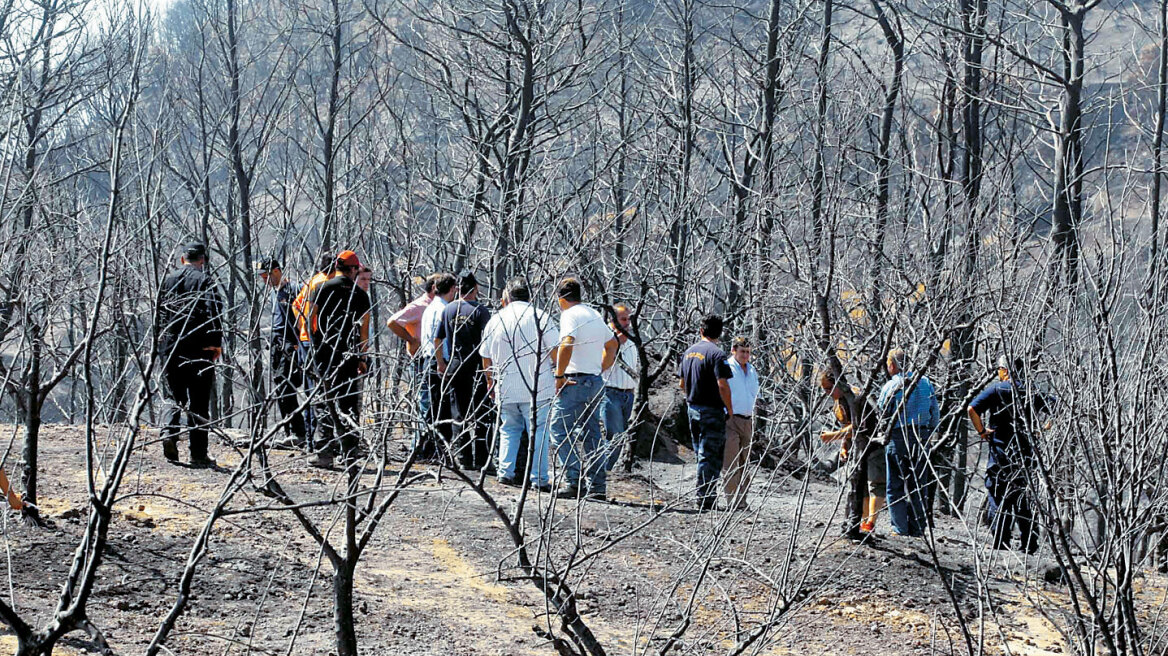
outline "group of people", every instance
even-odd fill
[[[877,515],[886,504],[892,533],[917,538],[932,526],[932,510],[938,489],[931,447],[941,419],[935,388],[926,376],[916,376],[911,370],[905,350],[892,349],[885,362],[889,376],[873,405],[861,392],[848,386],[842,377],[825,371],[820,377],[821,387],[832,397],[839,428],[821,433],[824,442],[841,441],[840,460],[847,463],[848,481],[844,533],[850,540],[861,541],[874,536]],[[1040,416],[1050,410],[1047,396],[1029,389],[1023,378],[1024,362],[1003,357],[998,361],[997,380],[978,393],[967,409],[972,426],[988,445],[989,457],[985,479],[988,493],[987,513],[995,549],[1010,549],[1014,528],[1018,528],[1019,546],[1029,554],[1037,551],[1039,536],[1027,490],[1035,470],[1032,436]]]
[[[497,476],[501,485],[524,486],[564,498],[607,499],[607,474],[615,466],[628,436],[641,366],[629,305],[618,303],[609,309],[610,319],[586,302],[581,280],[564,277],[555,288],[558,317],[540,308],[526,279],[508,281],[495,314],[479,300],[480,286],[472,272],[431,274],[423,282],[423,293],[388,318],[387,328],[406,344],[418,413],[413,448],[418,460]],[[370,367],[371,272],[351,249],[322,258],[317,272],[302,286],[289,281],[274,258],[257,262],[256,273],[271,292],[270,370],[287,446],[312,452],[314,466],[333,467],[337,456],[354,463],[359,441],[362,379]],[[841,441],[840,458],[848,467],[845,535],[854,540],[868,540],[885,505],[894,534],[919,537],[928,529],[936,490],[929,446],[941,420],[937,396],[929,378],[913,374],[905,350],[893,349],[885,359],[889,377],[874,403],[836,373],[824,372],[818,381],[832,399],[839,428],[822,432],[824,442]],[[720,348],[725,322],[711,314],[700,323],[699,340],[682,354],[676,374],[686,400],[689,429],[697,462],[696,498],[699,511],[714,510],[720,491],[727,509],[745,509],[760,381],[747,337],[732,338],[730,355]],[[159,354],[163,363],[162,392],[169,402],[161,435],[165,458],[175,461],[183,411],[188,414],[191,465],[208,467],[207,426],[215,363],[222,353],[222,303],[205,268],[208,253],[201,243],[186,246],[180,267],[164,278],[159,298]],[[989,517],[996,547],[1008,548],[1016,525],[1023,549],[1033,552],[1039,539],[1026,489],[1033,469],[1032,425],[1050,403],[1025,385],[1021,361],[1001,360],[997,381],[981,392],[967,408],[971,423],[989,446]]]
[[[330,468],[339,453],[351,459],[357,447],[360,409],[360,378],[369,368],[368,349],[371,302],[368,290],[369,271],[351,249],[323,258],[319,269],[305,285],[299,287],[284,277],[279,262],[271,258],[256,263],[256,273],[271,290],[272,311],[269,357],[274,393],[287,437],[285,445],[303,448],[313,453],[313,464]],[[215,464],[208,454],[208,421],[215,380],[215,362],[222,355],[222,301],[205,269],[208,255],[204,243],[191,243],[184,248],[181,266],[164,277],[158,297],[158,355],[162,365],[161,391],[167,403],[161,435],[164,456],[171,461],[179,460],[177,443],[185,412],[189,430],[190,465],[205,468]]]

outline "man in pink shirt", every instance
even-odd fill
[[[428,361],[434,359],[423,357],[419,352],[421,344],[421,325],[425,311],[435,296],[435,283],[441,274],[435,273],[427,277],[423,283],[424,293],[413,300],[387,320],[387,326],[391,332],[405,342],[407,351],[412,360],[410,369],[413,375],[412,383],[417,395],[419,413],[413,447],[423,446],[419,451],[419,460],[424,462],[431,460],[438,454],[432,439],[427,439],[427,420],[430,415],[430,394],[427,382]]]
[[[387,326],[392,333],[407,343],[407,352],[411,357],[415,356],[420,345],[420,335],[421,321],[426,308],[434,297],[434,283],[438,274],[432,274],[424,280],[424,294],[416,298],[390,317],[387,321]]]

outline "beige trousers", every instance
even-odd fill
[[[750,483],[749,468],[753,437],[753,419],[732,415],[727,419],[725,448],[723,462],[723,481],[726,501],[731,508],[744,503]]]

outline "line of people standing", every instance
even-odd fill
[[[467,274],[434,273],[424,281],[424,292],[388,319],[388,329],[407,344],[420,418],[413,436],[418,458],[496,475],[503,485],[522,485],[526,477],[534,489],[552,491],[551,455],[559,465],[559,497],[606,499],[608,472],[614,467],[628,432],[640,371],[638,348],[631,338],[631,308],[616,303],[611,324],[587,302],[579,279],[565,278],[557,285],[558,321],[534,304],[528,282],[520,277],[507,283],[496,315],[479,301],[479,281]],[[332,467],[338,454],[352,464],[358,451],[362,379],[369,369],[371,272],[351,249],[322,258],[317,272],[301,287],[284,277],[279,261],[269,258],[256,263],[256,273],[271,292],[270,366],[274,395],[286,436],[279,444],[312,452],[314,465]],[[940,423],[937,396],[929,377],[913,375],[905,351],[893,348],[885,360],[889,376],[874,404],[838,376],[823,373],[819,383],[834,400],[839,429],[823,432],[823,441],[841,441],[840,458],[849,464],[845,535],[858,541],[872,535],[886,499],[892,532],[905,536],[922,536],[932,522],[931,437]],[[759,383],[747,338],[734,338],[730,357],[720,348],[724,321],[714,314],[702,321],[698,341],[681,356],[677,374],[686,402],[697,467],[696,493],[699,510],[714,509],[720,485],[727,509],[745,508]],[[193,242],[183,249],[182,265],[163,278],[158,301],[158,350],[163,366],[161,391],[168,403],[161,432],[164,457],[176,462],[183,414],[188,416],[191,466],[214,466],[207,452],[209,407],[223,343],[222,302],[206,269],[206,246]],[[999,380],[982,391],[967,408],[971,423],[990,448],[986,479],[994,546],[1008,548],[1016,525],[1023,550],[1037,549],[1038,533],[1027,491],[1035,465],[1032,438],[1038,415],[1050,411],[1050,400],[1026,387],[1021,360],[999,362]],[[520,459],[525,435],[528,456]]]

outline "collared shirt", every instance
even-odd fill
[[[550,357],[551,352],[560,342],[559,330],[549,315],[526,302],[512,301],[490,320],[484,332],[480,352],[483,358],[490,358],[492,372],[496,378],[496,399],[499,404],[531,403],[534,389],[536,401],[546,401],[554,396],[554,373]]]
[[[388,322],[400,325],[414,338],[420,338],[421,324],[425,311],[433,299],[427,294],[423,294],[413,300],[389,318]]]
[[[913,372],[903,372],[895,375],[882,387],[878,401],[878,406],[884,416],[892,416],[894,412],[892,427],[896,428],[912,425],[919,427],[934,428],[939,424],[939,408],[935,392],[928,378],[922,376],[901,409],[904,388],[910,385],[914,377]]]
[[[438,328],[442,320],[443,313],[448,303],[440,297],[435,296],[425,309],[421,322],[420,331],[420,344],[419,354],[424,358],[432,358],[436,356],[434,341],[437,336]],[[448,352],[444,348],[444,353]]]
[[[731,393],[731,401],[734,414],[745,416],[753,416],[760,385],[756,368],[747,364],[745,369],[731,356],[728,363],[733,375],[728,381]]]
[[[561,338],[568,337],[575,338],[569,362],[565,370],[565,374],[579,374],[600,375],[603,371],[603,361],[605,346],[613,337],[612,332],[598,311],[590,306],[580,303],[562,312],[560,322]]]
[[[316,325],[309,325],[315,313],[312,303],[312,298],[316,290],[320,285],[336,276],[336,272],[328,274],[319,271],[311,277],[308,283],[302,286],[293,303],[292,308],[297,320],[299,331],[299,338],[301,342],[310,342],[312,332],[316,330]]]
[[[636,345],[629,338],[619,348],[616,361],[612,367],[604,372],[605,386],[620,390],[631,391],[637,387],[637,380],[636,375],[639,370],[640,363]]]
[[[1049,398],[1040,392],[1032,392],[1025,384],[1012,380],[994,382],[985,389],[970,403],[970,407],[980,415],[986,428],[991,429],[988,439],[990,448],[989,459],[991,464],[1006,464],[998,461],[1013,455],[1012,450],[1016,450],[1018,456],[1030,457],[1032,453],[1031,434],[1040,421],[1041,414],[1048,412],[1052,404]]]

